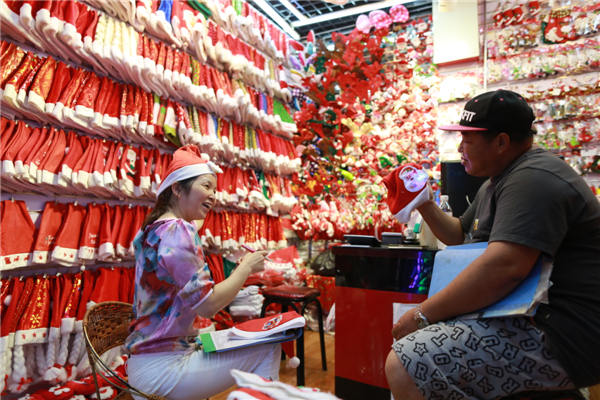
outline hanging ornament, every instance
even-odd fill
[[[357,18],[356,23],[356,29],[363,33],[368,34],[372,26],[372,24],[368,16],[364,14],[362,14]]]
[[[403,5],[401,3],[390,8],[389,15],[390,13],[391,18],[394,23],[403,23],[409,20],[409,12],[407,8]]]
[[[389,15],[385,12],[381,10],[375,10],[369,13],[369,18],[371,25],[378,29],[383,29],[387,28],[391,25],[392,21]]]

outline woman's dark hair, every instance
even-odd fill
[[[154,207],[150,213],[146,217],[144,221],[141,229],[143,230],[149,225],[156,221],[160,216],[166,212],[171,204],[172,198],[173,197],[172,184],[162,192],[158,197]],[[173,183],[178,185],[182,188],[183,193],[187,194],[190,192],[192,184],[197,178],[197,176]]]

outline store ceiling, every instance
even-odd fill
[[[290,30],[295,31],[300,40],[304,40],[309,32],[313,30],[317,38],[329,39],[332,32],[348,33],[354,29],[356,19],[361,14],[366,14],[375,9],[382,9],[386,11],[394,4],[405,4],[412,18],[417,18],[424,15],[431,14],[432,0],[417,0],[413,1],[399,0],[374,1],[364,0],[349,0],[342,5],[335,4],[345,2],[341,0],[248,0],[252,5],[262,12],[291,36],[295,36]]]

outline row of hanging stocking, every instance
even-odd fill
[[[0,308],[2,320],[0,343],[2,356],[1,361],[3,375],[0,384],[4,385],[1,392],[20,392],[27,389],[31,384],[42,381],[54,383],[88,375],[90,371],[82,330],[82,321],[86,311],[93,304],[108,301],[121,301],[131,303],[133,299],[133,289],[134,269],[110,267],[69,274],[3,278],[0,287]]]

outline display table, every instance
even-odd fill
[[[385,247],[377,248],[343,245],[334,248],[336,270],[335,395],[345,400],[362,399],[383,399],[387,400],[391,398],[384,371],[385,360],[391,348],[392,340],[391,331],[393,323],[393,303],[421,303],[426,297],[432,272],[435,251],[422,249],[418,246],[389,248]]]

